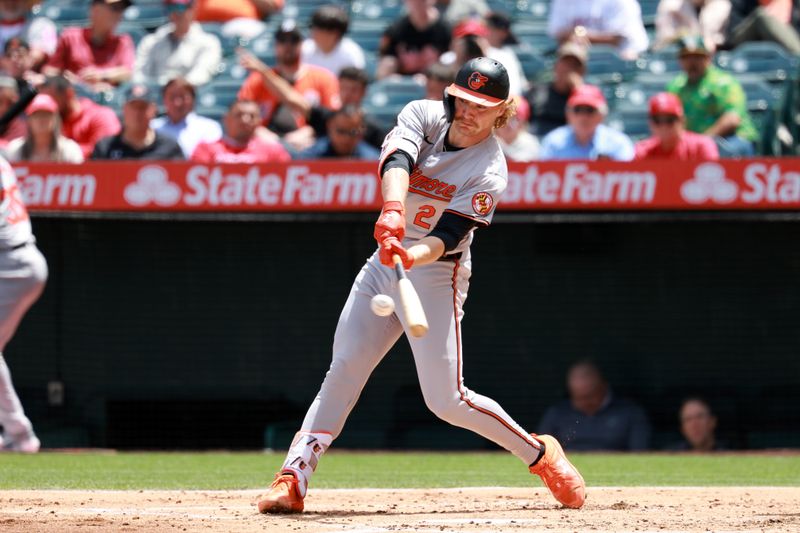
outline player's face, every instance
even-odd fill
[[[460,98],[455,98],[455,115],[453,123],[453,127],[461,135],[467,137],[479,137],[484,136],[491,132],[497,118],[502,115],[505,110],[505,105],[500,105],[492,107],[483,106],[473,102]]]

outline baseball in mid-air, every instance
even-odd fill
[[[377,294],[371,299],[370,306],[372,311],[379,316],[388,316],[394,312],[395,306],[393,299],[389,296],[384,294]]]

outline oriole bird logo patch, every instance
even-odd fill
[[[485,76],[476,71],[470,75],[468,81],[468,85],[472,90],[477,90],[484,86],[488,80],[488,77]]]
[[[490,193],[486,192],[479,192],[472,196],[472,205],[473,209],[477,214],[481,215],[485,215],[489,213],[492,209],[494,203],[493,198]]]

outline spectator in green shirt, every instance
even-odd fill
[[[714,137],[719,147],[721,156],[736,157],[754,156],[754,144],[758,138],[758,133],[751,120],[746,107],[746,96],[741,85],[732,75],[713,66],[712,57],[700,36],[687,36],[680,41],[679,60],[683,72],[668,84],[667,90],[678,95],[683,104],[687,129]]]

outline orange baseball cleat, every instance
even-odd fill
[[[304,508],[303,496],[300,495],[297,478],[291,474],[280,472],[276,474],[275,479],[266,495],[261,496],[258,501],[258,509],[260,513],[301,513]]]
[[[561,446],[555,438],[549,435],[537,435],[531,435],[545,445],[545,454],[537,463],[529,468],[531,473],[539,475],[554,497],[566,507],[579,508],[585,503],[585,483],[581,475],[566,457]]]

